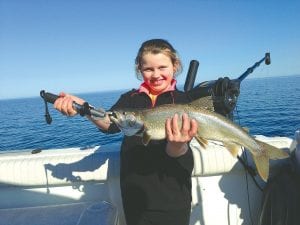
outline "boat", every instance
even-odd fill
[[[119,150],[121,146],[117,145],[103,146],[88,148],[76,148],[14,151],[10,151],[0,154],[0,225],[84,225],[96,224],[107,225],[126,225],[122,205],[119,183]],[[231,154],[218,143],[210,142],[207,149],[203,149],[196,141],[191,141],[195,164],[192,178],[192,205],[190,225],[241,224],[258,224],[262,198],[262,192],[257,185],[262,187],[266,184],[259,177],[255,178],[257,182],[254,181],[237,158],[233,158]],[[283,149],[290,151],[293,139],[285,137],[273,137],[257,136],[256,138]],[[279,162],[275,161],[271,165],[271,173],[276,170]],[[241,156],[247,156],[247,151],[240,151]],[[83,223],[83,217],[90,222]],[[248,160],[250,166],[252,164],[249,155]]]
[[[13,150],[0,153],[0,225],[126,225],[122,204],[119,179],[119,159],[120,144],[81,148],[49,149],[19,150]],[[190,144],[194,158],[194,168],[192,176],[192,204],[190,220],[190,225],[200,225],[233,224],[237,225],[258,224],[263,196],[262,190],[266,184],[260,177],[249,173],[249,168],[255,167],[252,158],[243,148],[235,159],[224,147],[221,143],[210,141],[205,150],[193,139]],[[259,135],[255,138],[285,150],[290,153],[294,148],[294,141],[287,137],[268,137]],[[185,91],[190,91],[193,85],[197,64],[193,60],[191,64],[185,87]],[[227,112],[226,116],[231,117],[231,111],[235,106],[237,99],[237,92],[231,92],[226,95]],[[239,88],[239,83],[263,61],[268,62],[270,56],[266,54],[264,58],[255,64],[237,79],[234,89]],[[274,175],[284,160],[271,161],[270,168],[270,176]],[[43,92],[42,97],[49,96],[48,102],[53,102],[57,96]],[[212,82],[206,82],[197,86],[207,90]],[[46,113],[46,122],[51,123],[51,117]],[[85,105],[83,112],[94,110]]]

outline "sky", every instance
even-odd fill
[[[241,75],[249,67],[264,57],[266,52],[271,52],[271,65],[262,64],[251,74],[250,78],[274,76],[300,75],[300,1],[294,0],[285,1],[277,0],[146,0],[27,0],[0,0],[0,99],[18,98],[39,96],[40,89],[57,94],[62,91],[75,94],[82,93],[137,88],[141,81],[137,80],[134,70],[134,62],[138,49],[143,41],[154,38],[162,38],[168,40],[178,52],[183,64],[183,72],[178,78],[179,85],[184,83],[190,61],[194,59],[200,63],[195,84],[205,81],[227,76],[233,79]]]

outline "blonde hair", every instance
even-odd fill
[[[182,72],[182,65],[181,61],[178,56],[177,52],[169,42],[163,39],[150,39],[152,40],[145,41],[141,46],[139,49],[138,53],[135,60],[135,69],[136,75],[138,79],[142,80],[141,71],[143,56],[148,53],[154,54],[158,54],[160,53],[164,54],[170,58],[174,67],[176,68],[175,74],[174,75],[175,77]]]

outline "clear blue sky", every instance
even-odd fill
[[[221,76],[237,77],[257,61],[264,57],[265,52],[271,51],[272,64],[268,66],[262,64],[250,77],[280,76],[300,74],[300,1],[248,0],[151,0],[146,1],[138,0],[121,0],[117,1],[105,0],[0,0],[0,99],[23,97],[38,96],[41,89],[55,93],[62,91],[74,93],[89,92],[117,89],[126,89],[136,87],[141,83],[135,78],[134,69],[134,59],[141,42],[151,38],[163,38],[169,40],[179,52],[184,66],[183,72],[178,79],[179,83],[183,84],[190,60],[197,59],[200,63],[196,83],[207,80],[216,79]]]

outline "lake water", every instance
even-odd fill
[[[51,125],[47,125],[44,118],[45,110],[43,101],[37,92],[37,98],[0,100],[0,151],[28,149],[47,149],[73,147],[83,147],[101,145],[107,145],[120,142],[122,139],[122,134],[107,135],[99,132],[97,128],[84,118],[78,116],[69,118],[62,115],[58,112],[49,103],[49,108],[53,121]],[[234,114],[236,122],[249,129],[251,134],[259,134],[267,136],[282,136],[293,137],[296,129],[300,129],[300,76],[286,76],[280,77],[249,79],[244,80],[241,85],[241,93],[239,97],[238,104]],[[124,91],[113,91],[79,95],[94,106],[100,106],[107,109],[114,103]]]

